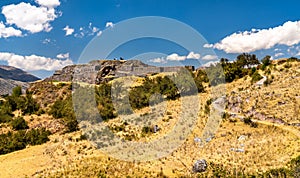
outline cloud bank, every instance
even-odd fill
[[[54,59],[41,56],[34,55],[26,56],[18,55],[13,53],[1,52],[0,53],[0,61],[5,61],[9,64],[8,65],[22,69],[26,71],[31,71],[44,70],[51,71],[55,70],[60,69],[68,65],[72,65],[73,63],[71,59],[69,58],[69,54],[58,54],[56,57],[60,59]]]
[[[237,53],[248,52],[246,53],[253,52],[259,50],[265,49],[269,49],[277,45],[281,45],[292,46],[300,43],[300,21],[291,22],[293,21],[288,21],[283,24],[277,27],[266,29],[253,29],[250,31],[246,31],[242,32],[234,33],[226,37],[219,42],[215,44],[205,44],[204,47],[209,48],[213,48],[224,51],[227,53]]]

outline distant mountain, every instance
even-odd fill
[[[8,66],[0,65],[0,95],[3,95],[10,94],[13,88],[17,86],[21,86],[24,91],[29,87],[29,83],[27,82],[33,82],[41,79],[32,75],[20,69],[14,67]]]
[[[5,79],[9,79],[17,81],[26,82],[31,82],[35,81],[40,80],[39,78],[28,73],[20,69],[10,66],[0,65],[0,78]]]

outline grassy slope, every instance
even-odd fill
[[[236,119],[237,122],[231,122],[228,120],[224,120],[217,132],[214,139],[202,147],[194,142],[194,137],[201,135],[206,119],[205,115],[202,111],[199,115],[197,126],[184,144],[167,157],[152,161],[141,163],[134,163],[121,161],[111,158],[95,149],[86,141],[77,141],[79,133],[75,133],[67,135],[61,135],[57,134],[51,137],[51,141],[43,145],[31,147],[14,153],[0,156],[0,166],[7,168],[0,172],[0,177],[15,177],[30,176],[38,172],[40,176],[60,177],[67,175],[71,177],[95,177],[103,175],[107,175],[113,177],[121,177],[127,175],[143,176],[147,175],[153,177],[165,175],[172,177],[182,175],[190,176],[193,162],[197,159],[203,158],[210,162],[223,165],[229,172],[234,172],[234,169],[247,173],[262,172],[272,168],[282,167],[292,158],[297,157],[300,151],[299,128],[269,122],[256,120],[258,124],[258,128],[253,128]],[[251,84],[250,79],[240,79],[226,86],[228,95],[236,99],[237,95],[243,101],[248,101],[241,104],[241,110],[239,115],[243,116],[247,110],[256,104],[255,111],[262,112],[266,115],[271,115],[291,123],[299,122],[299,118],[295,118],[295,103],[292,102],[296,95],[299,87],[299,64],[293,63],[293,67],[288,70],[279,71],[284,66],[276,66],[277,70],[271,70],[275,80],[269,86],[257,88]],[[144,141],[155,139],[170,131],[177,120],[180,110],[178,107],[180,101],[169,101],[167,110],[172,111],[172,119],[168,121],[157,120],[158,124],[163,126],[163,130],[155,135],[152,135]],[[208,94],[199,94],[201,101],[201,108],[204,108],[205,102],[211,96]],[[236,152],[229,150],[232,148],[242,148],[246,151],[243,153]],[[246,135],[245,140],[237,140],[242,135]],[[206,174],[211,175],[212,168],[210,166]],[[279,106],[278,101],[284,100],[285,104]],[[118,119],[107,124],[118,124]],[[141,113],[150,111],[148,109],[144,109]],[[235,91],[234,95],[230,91]],[[274,95],[268,95],[274,92]]]

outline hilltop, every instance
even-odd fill
[[[168,68],[160,68],[144,65],[137,61],[93,61],[93,66],[101,64],[97,71],[94,79],[99,76],[100,85],[90,85],[87,79],[80,76],[85,82],[77,84],[68,77],[75,70],[76,66],[68,66],[47,80],[33,83],[29,89],[32,96],[41,108],[34,114],[25,114],[24,118],[30,129],[43,127],[51,131],[48,142],[37,146],[30,145],[25,149],[0,156],[0,166],[6,166],[6,171],[0,173],[1,177],[21,176],[52,177],[123,177],[129,175],[136,177],[142,176],[155,177],[173,177],[188,176],[210,177],[277,176],[293,177],[298,175],[300,146],[299,107],[300,61],[294,58],[278,60],[265,60],[259,64],[246,67],[248,63],[258,63],[246,54],[238,57],[237,62],[233,63],[223,60],[217,64],[223,66],[225,84],[221,82],[222,76],[218,76],[208,81],[206,73],[211,74],[217,73],[219,68],[190,70],[197,87],[196,95],[201,99],[198,103],[193,102],[194,91],[189,80],[184,80],[184,87],[175,87],[172,81],[185,79],[186,72],[182,71],[182,67],[171,73],[166,72]],[[181,122],[181,114],[186,110],[193,111],[199,107],[199,113],[186,113],[185,118],[192,131],[187,137],[182,140],[182,144],[165,157],[144,162],[130,162],[118,159],[97,149],[87,138],[91,138],[84,129],[78,130],[75,120],[90,119],[95,126],[99,122],[92,116],[98,112],[102,116],[103,124],[114,134],[126,141],[134,141],[146,143],[161,139],[171,133],[175,136],[174,127]],[[209,119],[209,113],[221,112],[223,105],[225,109],[222,113],[221,121],[216,132],[204,137],[202,133]],[[124,99],[126,91],[129,91],[130,106],[121,101],[118,109],[113,109],[115,107],[110,98],[115,94],[119,94],[120,100]],[[197,173],[192,171],[195,162],[201,159],[207,160],[206,171]],[[93,90],[97,103],[96,111],[90,105],[91,101],[83,97]],[[9,122],[1,126],[2,132],[7,132],[7,128],[13,130]],[[189,123],[187,119],[194,116],[198,119],[194,123]],[[131,72],[143,69],[138,75],[130,76]],[[88,64],[82,68],[87,73],[92,65]],[[76,108],[78,112],[75,119],[71,108]],[[221,96],[212,94],[222,89]],[[81,97],[80,103],[76,102],[76,94]],[[182,99],[190,101],[182,107]],[[137,150],[128,150],[128,154],[135,154]],[[158,132],[153,129],[156,124],[159,128]],[[160,116],[152,115],[153,111]],[[182,96],[178,96],[178,92],[182,92]],[[119,91],[114,94],[113,89]]]

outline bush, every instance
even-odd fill
[[[25,121],[23,117],[19,117],[17,118],[13,120],[12,119],[11,126],[12,126],[14,130],[22,130],[27,129],[29,128],[26,121]]]
[[[27,145],[37,145],[42,144],[48,141],[49,141],[48,135],[49,136],[50,134],[51,133],[43,128],[41,129],[35,129],[27,131],[23,130],[20,130],[16,132],[9,132],[5,134],[0,135],[0,155],[2,154],[6,154],[15,151],[20,150],[26,148]]]
[[[292,63],[291,65],[288,61],[284,66],[284,68],[286,68],[287,69],[292,67]]]
[[[67,129],[66,132],[70,132],[77,131],[78,129],[78,123],[76,119],[75,113],[74,113],[72,100],[70,96],[69,96],[65,99],[60,99],[56,100],[54,104],[52,106],[49,113],[55,118],[58,119],[62,119]]]
[[[258,125],[255,121],[254,123],[250,117],[246,117],[248,118],[244,118],[244,122],[246,125],[250,125],[250,127],[257,128],[258,126]]]
[[[142,133],[143,135],[148,134],[153,132],[153,129],[152,128],[148,126],[144,126],[142,129]]]
[[[252,82],[253,83],[257,82],[263,78],[257,71],[256,72],[255,71],[251,77],[252,77],[251,83]]]
[[[20,97],[22,94],[22,90],[21,86],[18,86],[12,89],[12,95],[10,96],[15,97]]]
[[[12,112],[11,107],[7,102],[0,101],[0,123],[6,123],[11,121],[13,116]]]

